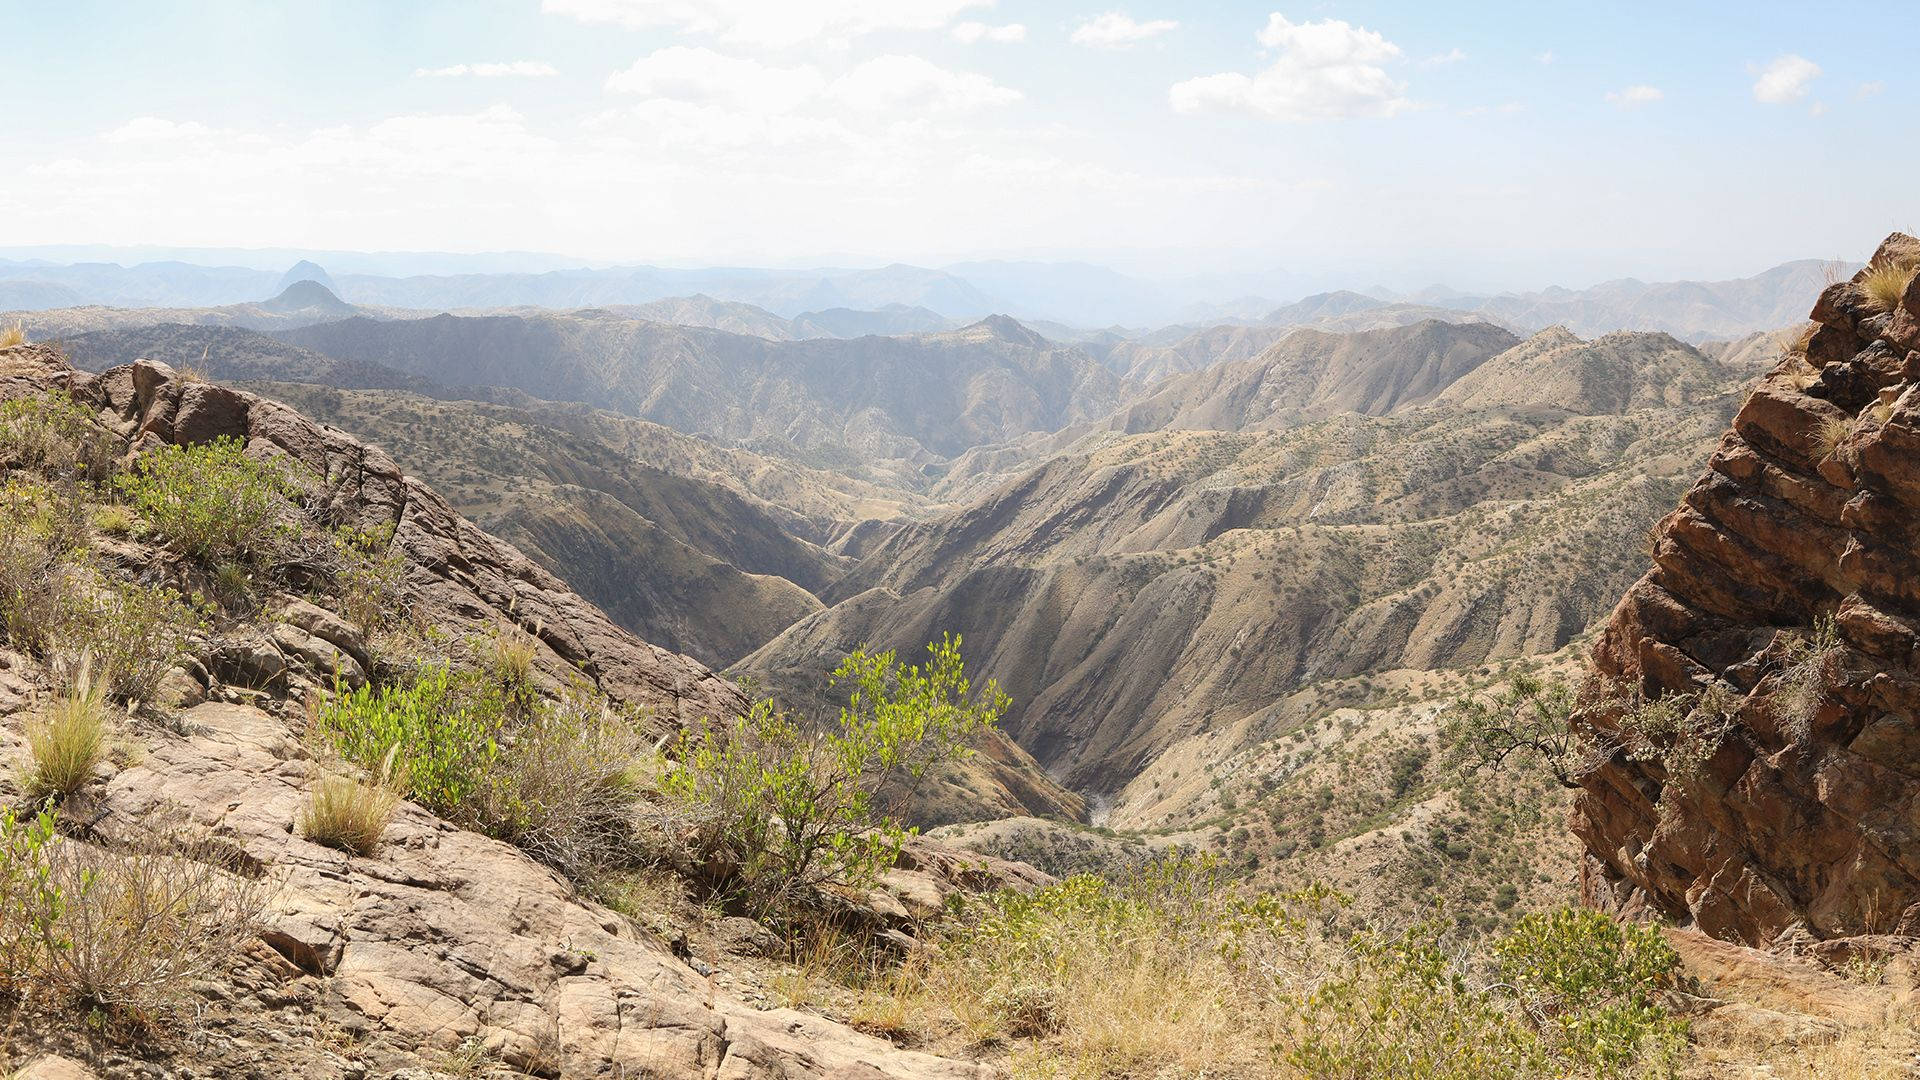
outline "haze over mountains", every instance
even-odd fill
[[[1776,327],[1794,318],[1799,297],[1855,267],[1812,260],[1792,261],[1740,280],[1649,283],[1626,278],[1580,289],[1554,286],[1535,291],[1472,295],[1437,285],[1404,296],[1378,289],[1261,296],[1222,291],[1242,282],[1188,278],[1151,281],[1085,263],[975,262],[928,268],[899,264],[875,268],[776,269],[553,266],[550,258],[520,260],[540,271],[485,269],[516,261],[476,256],[393,257],[355,262],[388,272],[343,272],[303,259],[290,271],[172,261],[63,263],[43,258],[0,259],[0,311],[37,311],[97,304],[131,308],[210,308],[257,303],[302,280],[316,280],[349,305],[435,312],[516,308],[640,307],[662,301],[691,302],[691,312],[674,318],[670,307],[654,311],[669,321],[762,333],[737,312],[707,312],[711,305],[746,304],[796,324],[775,336],[850,336],[944,329],[1000,312],[1028,321],[1080,328],[1121,327],[1129,339],[1174,324],[1316,325],[1331,329],[1363,329],[1435,318],[1479,318],[1525,333],[1558,324],[1588,335],[1619,329],[1662,330],[1695,342]],[[1271,275],[1259,283],[1284,290],[1295,277]],[[434,267],[433,273],[391,273],[416,266]],[[256,253],[228,253],[254,262]]]

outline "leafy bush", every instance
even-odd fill
[[[26,782],[30,793],[38,797],[65,797],[86,786],[105,754],[108,732],[107,705],[103,691],[92,676],[90,661],[84,661],[71,689],[55,698],[42,717],[29,723],[25,732],[32,764]]]
[[[393,530],[390,526],[375,533],[346,529],[335,532],[333,540],[338,557],[332,576],[339,596],[339,612],[356,628],[368,635],[396,624],[406,614],[402,609],[407,563],[404,553],[392,547]]]
[[[0,402],[0,464],[35,470],[54,480],[104,479],[111,467],[116,450],[116,440],[98,424],[89,409],[71,397],[63,393],[40,393]]]
[[[34,988],[36,977],[43,968],[43,955],[50,939],[49,924],[61,914],[65,902],[48,874],[46,848],[54,842],[55,824],[52,813],[45,811],[24,819],[12,807],[0,807],[0,994],[16,1000]]]
[[[1630,1076],[1636,1067],[1653,1071],[1671,1066],[1685,1042],[1686,1023],[1670,1015],[1655,995],[1662,989],[1677,989],[1680,958],[1655,926],[1619,923],[1596,911],[1561,910],[1527,915],[1494,948],[1503,982],[1514,987],[1555,1058],[1603,1077]]]
[[[315,714],[315,730],[349,761],[391,777],[395,786],[445,818],[515,844],[577,880],[590,880],[606,866],[627,861],[635,854],[633,810],[641,794],[634,770],[651,749],[630,718],[587,690],[578,690],[563,701],[549,702],[507,688],[485,676],[434,665],[401,684],[342,689]]]
[[[935,764],[968,756],[971,742],[995,728],[1009,701],[991,681],[976,695],[965,673],[957,636],[929,645],[926,665],[899,665],[894,652],[849,654],[833,673],[833,685],[850,687],[849,700],[830,731],[811,731],[764,701],[727,725],[705,725],[682,736],[679,766],[666,777],[662,789],[692,811],[696,824],[695,848],[715,877],[765,909],[804,902],[818,887],[862,885],[895,859],[907,833],[893,815]]]
[[[120,488],[129,501],[174,548],[205,561],[210,566],[228,562],[261,567],[280,557],[299,530],[296,509],[290,498],[300,489],[281,464],[247,456],[242,440],[222,437],[211,442],[189,446],[167,444],[143,454],[130,472],[120,478]]]
[[[316,714],[317,729],[344,758],[370,770],[389,768],[409,796],[451,820],[472,820],[484,790],[500,770],[503,701],[496,691],[445,666],[431,666],[404,683],[343,688]]]

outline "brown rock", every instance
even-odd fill
[[[1624,598],[1592,648],[1595,669],[1653,692],[1686,692],[1715,683],[1746,694],[1702,777],[1685,791],[1672,790],[1659,762],[1618,755],[1585,778],[1574,825],[1600,875],[1588,880],[1587,895],[1615,906],[1654,908],[1726,939],[1765,945],[1790,928],[1816,939],[1890,932],[1920,900],[1920,670],[1920,426],[1907,351],[1881,341],[1899,320],[1866,310],[1853,283],[1823,291],[1811,316],[1822,325],[1808,354],[1820,375],[1805,389],[1784,366],[1761,382],[1744,404],[1706,474],[1658,530],[1653,571]],[[1788,667],[1831,617],[1835,650],[1810,675],[1812,721],[1797,727],[1786,720]],[[1875,258],[1920,258],[1920,241],[1896,233]],[[1843,423],[1848,432],[1837,450],[1824,454],[1820,428]],[[1580,718],[1594,730],[1613,730],[1614,713],[1596,708]]]

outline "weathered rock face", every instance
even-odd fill
[[[1889,312],[1870,300],[1859,284],[1866,271],[1821,293],[1804,356],[1790,355],[1755,387],[1697,484],[1654,533],[1653,568],[1624,598],[1592,650],[1599,675],[1630,681],[1648,696],[1725,691],[1727,726],[1712,736],[1705,765],[1684,784],[1656,762],[1619,752],[1585,778],[1573,825],[1589,850],[1589,900],[1653,907],[1722,938],[1767,944],[1785,933],[1820,938],[1920,929],[1920,390],[1920,277]],[[1895,233],[1881,247],[1873,263],[1920,263],[1920,240]],[[1623,742],[1616,710],[1595,708],[1582,717],[1603,738]],[[1831,646],[1809,667],[1808,644],[1831,619]]]
[[[541,641],[536,665],[555,683],[584,674],[614,701],[654,708],[676,721],[705,715],[725,716],[745,702],[736,687],[696,662],[643,641],[614,625],[605,614],[511,546],[483,532],[430,489],[404,474],[387,454],[337,429],[314,423],[283,404],[219,385],[179,378],[166,364],[142,360],[94,375],[74,370],[50,350],[27,347],[0,351],[0,399],[59,388],[100,409],[102,419],[135,448],[162,442],[192,443],[227,437],[243,440],[250,455],[285,455],[322,483],[327,510],[341,522],[369,531],[394,526],[393,544],[409,561],[405,602],[421,622],[442,631],[454,642],[505,624],[519,625]],[[299,644],[266,643],[235,662],[243,672],[278,667]],[[309,638],[328,639],[328,632],[301,625],[298,617],[285,619]]]

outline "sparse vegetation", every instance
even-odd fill
[[[695,850],[716,883],[737,890],[760,910],[803,903],[819,887],[864,883],[896,856],[905,836],[896,815],[934,764],[967,756],[972,742],[993,729],[1009,703],[992,681],[976,693],[964,671],[959,638],[950,636],[930,645],[925,665],[900,664],[893,652],[851,654],[834,670],[833,684],[848,688],[851,697],[831,729],[815,732],[763,700],[731,724],[703,726],[682,739],[679,766],[668,774],[662,787],[692,813],[696,828]]]
[[[121,492],[170,546],[201,559],[211,567],[228,564],[262,567],[279,558],[299,531],[296,508],[290,498],[300,490],[283,465],[249,456],[242,441],[223,437],[209,443],[186,446],[167,444],[143,454],[120,482]]]
[[[313,787],[299,823],[303,835],[314,842],[362,856],[372,855],[397,809],[400,796],[391,787],[391,778],[383,775],[374,783],[366,783],[349,776],[333,774],[322,777]]]
[[[250,938],[267,891],[262,883],[228,871],[212,854],[215,849],[188,833],[156,829],[105,847],[57,837],[50,813],[23,819],[10,809],[0,811],[0,970],[0,988],[14,1003],[41,1002],[54,1009],[94,1008],[137,1021],[150,1021],[187,999],[195,981],[222,967]]]
[[[1867,307],[1880,312],[1889,312],[1898,307],[1918,268],[1915,264],[1896,259],[1878,261],[1867,268],[1857,283]]]
[[[12,348],[28,343],[23,322],[16,319],[10,324],[0,325],[0,349]]]
[[[1484,957],[1461,953],[1432,921],[1399,932],[1379,931],[1353,919],[1342,896],[1317,887],[1285,894],[1247,893],[1228,883],[1209,860],[1176,859],[1155,864],[1115,881],[1080,876],[1028,895],[997,893],[966,905],[932,950],[884,993],[909,1001],[908,1022],[976,1044],[1001,1038],[1014,1042],[1016,1072],[1031,1076],[1235,1075],[1366,1080],[1385,1076],[1436,1079],[1664,1076],[1686,1028],[1659,1005],[1656,993],[1674,982],[1677,959],[1652,928],[1622,928],[1596,914],[1565,912],[1523,921]]]
[[[32,763],[26,781],[29,792],[38,797],[68,797],[86,785],[105,756],[108,738],[107,704],[103,690],[93,677],[90,658],[83,660],[71,686],[48,705],[43,716],[27,724],[26,737]]]
[[[1579,692],[1568,683],[1519,672],[1494,696],[1465,695],[1451,706],[1444,738],[1457,758],[1470,768],[1501,767],[1515,753],[1537,754],[1563,788],[1576,789],[1582,776],[1606,757],[1606,749],[1588,732],[1575,726],[1572,718],[1579,703]]]

